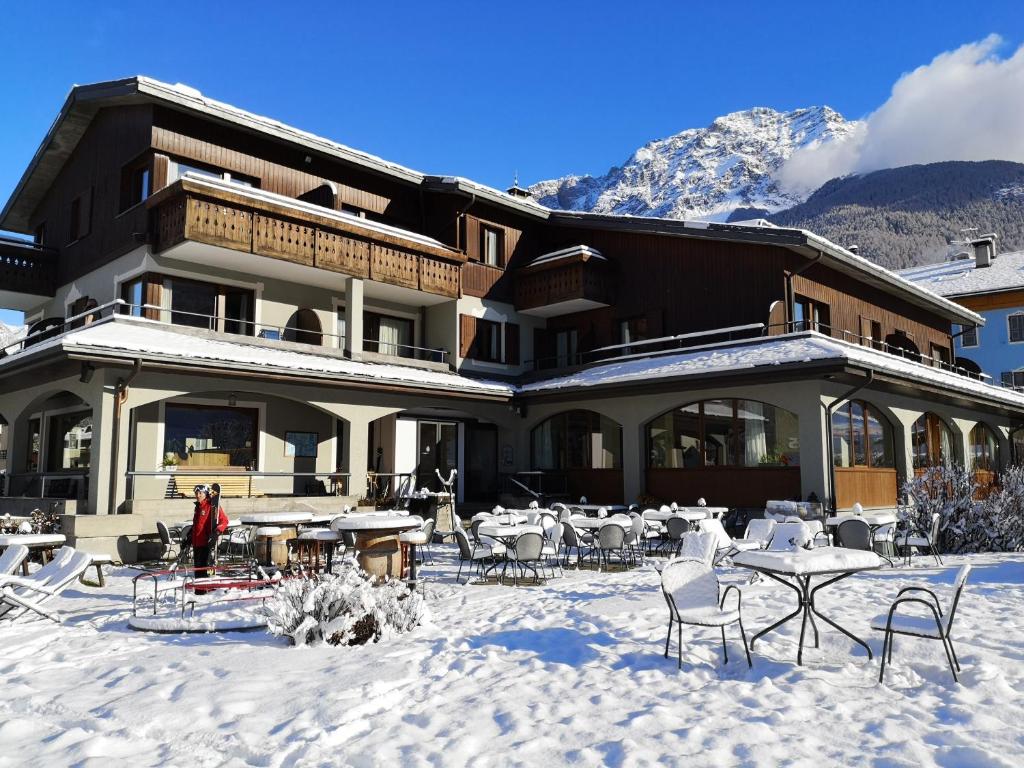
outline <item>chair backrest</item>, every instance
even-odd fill
[[[640,541],[643,537],[645,526],[645,521],[639,514],[635,514],[632,516],[631,529],[631,534],[634,541]]]
[[[774,519],[768,518],[752,518],[748,523],[744,536],[744,539],[760,541],[764,547],[771,539],[777,523]]]
[[[561,542],[564,530],[564,525],[560,522],[556,522],[555,524],[545,530],[544,536],[546,540],[553,544],[557,550]]]
[[[668,505],[661,505],[660,509],[658,510],[662,513],[667,513],[671,514],[672,510]]]
[[[600,506],[597,511],[597,518],[605,518],[609,515],[607,510],[604,506]]]
[[[717,608],[719,604],[719,582],[714,569],[707,563],[695,560],[683,560],[677,559],[668,563],[662,571],[661,580],[662,589],[671,611],[677,618],[680,610],[699,608]]]
[[[954,618],[962,592],[965,586],[968,577],[972,568],[971,564],[964,564],[958,571],[954,581],[954,590],[951,602],[949,608],[945,613],[943,618],[947,635],[948,634]]]
[[[932,514],[931,528],[929,534],[929,542],[938,550],[939,532],[941,521],[941,515],[937,512]]]
[[[682,535],[682,540],[678,555],[679,559],[695,560],[709,565],[713,564],[714,557],[716,550],[716,539],[712,534],[693,531],[689,531]]]
[[[580,547],[580,542],[578,532],[571,522],[566,520],[561,523],[563,527],[562,532],[563,539],[567,547]]]
[[[559,511],[558,516],[559,520],[564,522],[569,520],[572,515],[572,511],[566,507],[562,506],[564,507]]]
[[[482,519],[477,519],[472,521],[471,526],[471,534],[474,542],[479,543],[480,539],[479,535],[478,530],[480,526],[486,520]]]
[[[688,521],[680,517],[670,517],[665,521],[666,531],[669,539],[675,541],[680,540],[685,533],[690,530],[690,525]]]
[[[78,551],[70,547],[65,546],[58,550],[53,559],[38,571],[28,577],[29,580],[59,590],[83,573],[90,564],[92,557],[89,553]],[[42,593],[35,593],[30,590],[19,590],[15,588],[15,594],[21,594],[40,603],[50,596]]]
[[[720,519],[716,518],[706,518],[699,521],[699,530],[703,532],[712,534],[715,538],[715,544],[717,549],[725,549],[732,546],[732,539],[726,531]]]
[[[159,539],[164,546],[171,546],[172,541],[168,527],[163,521],[158,520],[156,523]]]
[[[29,550],[26,546],[19,544],[12,544],[8,546],[0,557],[0,575],[9,575],[14,574],[17,569],[29,554]]]
[[[464,560],[472,557],[472,546],[466,533],[462,527],[457,525],[454,530],[454,535],[459,548],[460,556]]]
[[[807,527],[812,537],[814,537],[818,534],[824,532],[823,522],[819,520],[808,520],[803,522]]]
[[[598,547],[601,549],[619,549],[623,547],[625,540],[625,530],[622,525],[615,523],[606,523],[599,528],[598,539]]]
[[[794,546],[802,547],[813,540],[813,536],[805,522],[800,520],[789,522],[777,523],[767,549],[773,551],[789,551]]]
[[[545,511],[540,513],[539,518],[539,525],[546,531],[555,525],[558,521],[554,514]]]
[[[426,537],[427,544],[431,543],[436,525],[436,521],[432,518],[428,518],[423,525],[421,530]]]
[[[842,547],[864,550],[872,550],[872,537],[870,527],[863,519],[847,519],[839,524],[836,534],[837,544]]]
[[[541,534],[531,531],[519,535],[515,540],[514,549],[517,560],[526,561],[540,559],[544,541]]]

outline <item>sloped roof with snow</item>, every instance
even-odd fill
[[[964,259],[914,267],[899,271],[901,276],[941,296],[963,296],[993,293],[1024,288],[1024,250],[999,254],[987,267],[978,267],[974,258]]]

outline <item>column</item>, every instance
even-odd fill
[[[90,514],[110,514],[110,499],[111,477],[116,471],[113,461],[115,389],[113,384],[103,384],[103,377],[98,375],[93,378],[97,385],[87,399],[92,406],[93,430],[89,476],[88,510]],[[125,450],[124,446],[120,446],[119,452]]]
[[[828,435],[832,425],[826,418],[826,406],[834,399],[823,395],[801,399],[801,406],[795,410],[799,420],[801,494],[805,500],[812,492],[827,506],[831,499],[830,481],[832,456],[828,453]]]
[[[633,419],[622,421],[622,435],[623,501],[627,504],[635,502],[645,489],[645,454],[642,437],[643,426],[635,424]]]
[[[370,420],[353,414],[347,419],[348,423],[345,436],[347,440],[346,454],[348,459],[348,494],[358,499],[363,498],[366,494],[367,485],[368,447],[368,432]]]
[[[344,348],[347,354],[353,359],[360,359],[363,349],[364,332],[363,327],[363,280],[355,277],[347,277],[345,283],[345,316],[346,322]]]

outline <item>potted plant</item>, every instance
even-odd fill
[[[179,456],[174,452],[166,452],[162,460],[162,466],[165,471],[175,471],[180,461]]]

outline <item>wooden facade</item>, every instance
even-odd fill
[[[758,467],[744,468],[722,467],[685,469],[646,469],[646,493],[662,503],[676,502],[684,506],[697,504],[697,498],[706,498],[716,505],[735,507],[763,507],[765,500],[801,498],[801,477],[799,467]]]
[[[889,468],[857,467],[844,468],[835,467],[835,491],[837,508],[847,509],[858,502],[865,507],[894,507],[897,501],[898,481],[897,469]]]

